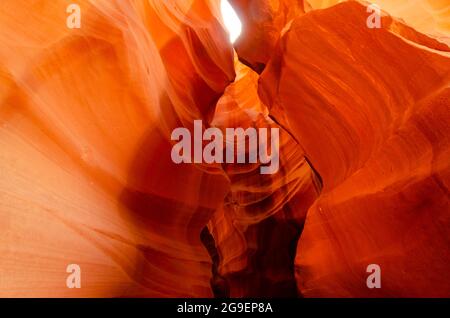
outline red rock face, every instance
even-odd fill
[[[292,297],[297,295],[293,266],[296,245],[303,226],[308,207],[313,203],[320,191],[320,182],[307,161],[303,150],[291,136],[268,116],[267,108],[261,102],[257,94],[258,76],[255,72],[237,62],[237,80],[228,86],[224,94],[217,104],[216,111],[212,124],[222,129],[226,127],[272,127],[281,128],[280,139],[280,170],[277,174],[261,175],[258,164],[246,165],[228,164],[223,167],[230,182],[230,191],[225,198],[223,206],[216,211],[207,227],[214,239],[219,259],[217,263],[217,272],[213,286],[223,295],[235,297],[271,297]]]
[[[450,235],[449,185],[450,181],[450,45],[445,0],[379,1],[382,9],[381,28],[367,28],[367,3],[359,2],[280,0],[230,0],[243,22],[243,33],[233,49],[223,25],[218,0],[80,1],[81,29],[67,28],[67,0],[15,1],[0,2],[0,243],[0,296],[79,297],[227,297],[450,297]],[[214,127],[225,133],[227,128],[279,128],[279,170],[273,174],[260,174],[261,163],[175,164],[171,157],[173,129],[183,127],[194,133],[194,120],[202,120],[204,128]],[[66,288],[67,264],[80,265],[82,288]],[[382,287],[371,289],[366,285],[369,264],[380,265]]]
[[[449,47],[423,35],[389,17],[383,17],[381,29],[360,28],[366,21],[366,7],[354,2],[339,5],[322,11],[312,12],[296,20],[281,41],[279,51],[263,73],[260,87],[273,114],[297,139],[324,182],[322,192],[308,211],[305,228],[299,241],[295,262],[299,290],[306,296],[448,296],[449,281],[444,269],[450,255],[448,248],[449,204],[448,198],[450,94],[448,86],[450,72]],[[383,288],[374,291],[359,283],[364,279],[366,266],[373,263],[378,264],[386,271]]]
[[[1,5],[1,78],[0,137],[1,151],[0,206],[2,233],[0,237],[1,269],[0,296],[122,296],[207,297],[213,295],[210,286],[211,260],[200,238],[200,233],[227,193],[228,185],[224,177],[203,172],[193,165],[175,165],[171,159],[171,131],[176,127],[192,124],[192,118],[206,118],[229,83],[234,80],[233,53],[212,1],[194,1],[187,7],[185,1],[119,1],[81,2],[82,29],[68,29],[65,22],[67,1],[4,1]],[[68,289],[66,285],[66,266],[73,262],[82,268],[82,289]],[[180,17],[168,14],[175,9],[180,10]]]

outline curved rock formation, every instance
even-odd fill
[[[243,22],[243,33],[232,48],[225,30],[217,0],[77,0],[81,13],[81,29],[67,28],[67,0],[0,1],[0,296],[79,297],[250,297],[409,297],[450,296],[449,188],[450,174],[450,49],[447,0],[378,1],[382,11],[381,28],[367,28],[368,3],[309,0],[230,0]],[[279,128],[279,172],[266,175],[260,173],[261,163],[175,164],[171,157],[173,129],[182,127],[194,132],[194,120],[202,120],[204,128]],[[82,270],[81,289],[66,288],[68,264],[78,264]],[[366,284],[368,264],[381,266],[382,289],[369,289]],[[223,142],[234,147],[235,139]]]
[[[281,170],[275,174],[261,175],[259,169],[260,164],[248,164],[244,165],[226,164],[223,169],[230,181],[230,191],[227,195],[223,206],[217,210],[208,226],[214,240],[219,258],[217,266],[217,274],[213,281],[213,286],[223,295],[235,297],[292,297],[297,295],[293,264],[296,245],[304,223],[307,209],[314,201],[320,191],[320,182],[304,156],[303,150],[287,132],[281,129],[279,151]],[[228,127],[241,127],[245,129],[252,127],[280,127],[268,117],[266,106],[260,102],[257,92],[257,81],[259,77],[255,72],[237,62],[237,80],[228,87],[218,103],[212,125],[224,129]]]
[[[313,11],[295,20],[281,42],[277,52],[262,75],[260,88],[271,113],[295,136],[323,181],[322,193],[308,211],[305,228],[298,245],[296,260],[298,288],[306,296],[448,296],[449,282],[445,268],[450,259],[448,235],[449,221],[449,162],[450,48],[444,44],[421,34],[388,16],[382,18],[382,29],[371,29],[364,27],[367,17],[366,8],[358,2],[348,2],[320,11]],[[380,265],[384,274],[382,290],[370,290],[365,286],[366,266],[373,263]]]
[[[383,10],[387,12],[394,17],[400,18],[409,25],[413,27],[417,30],[424,33],[437,35],[448,36],[450,29],[450,22],[449,24],[450,15],[449,4],[447,0],[379,0],[375,1],[368,1],[377,5]],[[308,0],[308,3],[311,5],[312,9],[323,9],[335,5],[342,1],[336,0]]]
[[[0,296],[212,296],[209,280],[210,259],[200,239],[200,232],[223,199],[228,185],[224,177],[206,174],[192,165],[177,166],[170,158],[170,133],[172,128],[191,123],[193,118],[206,118],[227,85],[234,79],[233,52],[219,18],[219,9],[215,1],[89,1],[79,1],[82,14],[82,29],[68,29],[65,22],[67,1],[24,1],[1,2],[0,55],[0,145],[0,209],[1,217],[0,254]],[[66,288],[66,266],[71,263],[79,264],[82,270],[82,289]]]

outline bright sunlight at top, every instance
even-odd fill
[[[221,3],[221,9],[222,15],[225,25],[228,30],[230,37],[231,44],[232,43],[234,43],[241,33],[242,29],[242,24],[238,16],[232,7],[229,3],[228,0],[222,0]]]

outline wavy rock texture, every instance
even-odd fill
[[[233,51],[220,16],[218,0],[81,0],[82,29],[66,28],[66,0],[0,1],[0,296],[143,297],[282,296],[331,297],[403,297],[450,296],[449,249],[450,212],[448,187],[450,182],[450,61],[448,5],[447,0],[377,1],[383,10],[382,29],[366,28],[366,2],[271,0],[231,0],[245,28]],[[260,175],[259,164],[174,164],[170,158],[172,129],[182,126],[192,130],[195,119],[201,119],[206,127],[275,127],[280,129],[280,171],[273,175]],[[82,268],[82,289],[66,288],[66,267],[73,262]],[[366,288],[367,264],[378,263],[382,270],[382,289]]]
[[[445,269],[450,259],[449,242],[449,184],[450,60],[449,47],[423,35],[387,16],[382,19],[383,29],[371,29],[360,27],[366,23],[366,8],[357,2],[349,2],[321,11],[312,12],[295,20],[281,41],[279,50],[262,75],[260,88],[273,116],[286,127],[298,141],[323,180],[323,192],[308,211],[305,227],[298,245],[295,263],[299,290],[306,296],[449,296],[449,277]],[[384,274],[382,290],[370,290],[363,284],[366,266],[373,263],[380,264]]]
[[[369,2],[376,4],[383,10],[395,17],[401,18],[403,20],[409,25],[421,32],[434,34],[436,36],[442,35],[443,36],[448,36],[450,29],[450,12],[448,0],[378,0]],[[321,9],[330,7],[342,1],[336,0],[308,0],[308,3],[311,5],[312,9]]]
[[[262,175],[259,170],[260,164],[239,165],[235,164],[225,164],[224,169],[230,181],[231,189],[227,195],[223,206],[217,210],[208,226],[214,240],[220,261],[215,265],[217,273],[213,279],[213,287],[222,295],[237,297],[297,296],[293,264],[296,245],[303,226],[307,209],[314,201],[320,191],[320,182],[306,160],[302,149],[288,133],[281,129],[280,136],[280,171],[276,174]],[[224,130],[227,127],[241,127],[280,128],[277,124],[268,117],[266,106],[260,102],[257,92],[257,81],[259,77],[255,72],[237,62],[237,77],[235,82],[228,87],[218,103],[212,124]]]
[[[220,21],[217,3],[206,1],[80,1],[83,15],[81,30],[66,29],[66,1],[1,1],[0,59],[1,63],[0,150],[0,197],[1,229],[0,242],[0,296],[212,296],[209,282],[211,261],[200,239],[200,233],[225,195],[228,184],[225,178],[205,173],[193,166],[174,164],[170,157],[170,133],[172,129],[207,115],[234,76],[232,49]],[[66,266],[71,263],[80,264],[83,276],[81,289],[66,289]]]

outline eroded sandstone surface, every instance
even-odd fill
[[[82,12],[81,29],[66,28],[67,0],[0,1],[0,296],[125,297],[211,297],[215,296],[252,297],[409,297],[450,296],[450,199],[450,45],[449,4],[447,0],[377,1],[382,10],[381,28],[367,28],[368,3],[358,1],[230,0],[242,22],[244,31],[233,47],[225,29],[218,0],[77,0]],[[171,132],[178,127],[193,129],[193,120],[202,120],[205,128],[250,127],[280,128],[280,169],[276,174],[260,175],[259,164],[175,164],[171,158]],[[66,288],[66,265],[74,263],[82,268],[82,289]],[[366,283],[368,264],[378,264],[382,271],[382,289],[368,289]]]

